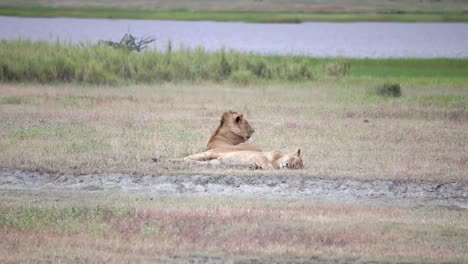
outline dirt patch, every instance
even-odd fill
[[[63,189],[79,191],[113,191],[150,196],[150,197],[178,195],[211,196],[229,196],[251,198],[303,199],[341,203],[360,203],[383,204],[403,206],[432,206],[437,205],[458,207],[468,209],[468,183],[458,182],[412,182],[383,180],[363,181],[340,179],[334,180],[300,176],[206,176],[202,175],[186,176],[164,176],[113,174],[95,174],[87,175],[55,174],[9,170],[0,170],[0,189],[21,189],[36,190]]]

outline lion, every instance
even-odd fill
[[[224,113],[221,118],[220,123],[217,128],[212,134],[209,140],[207,145],[208,149],[221,149],[238,150],[261,151],[259,147],[254,144],[246,143],[250,138],[255,131],[250,125],[243,115],[236,112],[229,111]]]
[[[272,151],[264,152],[244,150],[240,151],[227,150],[221,151],[218,149],[208,150],[208,151],[191,155],[184,158],[183,161],[196,161],[201,163],[206,162],[212,165],[219,165],[240,166],[255,169],[260,169],[264,170],[271,169],[302,169],[304,168],[301,156],[301,150],[299,149],[291,153],[286,153],[279,151]]]

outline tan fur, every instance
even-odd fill
[[[229,111],[231,112],[226,112],[222,115],[219,126],[217,128],[213,133],[210,138],[207,145],[208,149],[214,149],[216,148],[234,150],[242,150],[261,151],[261,149],[257,146],[255,144],[247,143],[246,142],[252,135],[255,131],[249,124],[242,114],[235,112]]]
[[[218,163],[224,165],[239,166],[243,166],[256,169],[303,169],[303,165],[299,149],[292,153],[287,154],[279,151],[262,152],[254,151],[235,151],[223,149],[214,149],[201,153],[194,154],[184,158],[185,161],[200,161],[198,162],[213,161],[209,164],[214,164]]]

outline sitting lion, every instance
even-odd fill
[[[255,169],[303,169],[302,159],[300,155],[301,152],[299,148],[295,152],[289,153],[285,153],[278,151],[263,152],[246,150],[242,151],[233,151],[231,150],[219,151],[219,149],[213,149],[205,152],[194,154],[184,158],[184,161],[190,161],[205,162],[209,161],[209,164],[215,165],[219,164],[233,166],[243,166]]]
[[[243,115],[236,112],[229,111],[224,113],[221,118],[220,123],[217,128],[213,133],[210,138],[207,145],[208,149],[213,149],[217,148],[220,149],[239,150],[262,151],[259,147],[254,144],[246,143],[255,131],[249,124],[247,120],[243,116]]]

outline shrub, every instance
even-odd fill
[[[345,76],[349,73],[350,69],[350,64],[346,62],[339,60],[335,60],[337,61],[330,62],[324,65],[324,71],[326,75],[336,77],[343,77]]]
[[[257,81],[257,77],[251,72],[247,70],[238,70],[240,71],[233,72],[229,80],[234,83],[240,85],[248,85],[256,82]]]
[[[314,76],[311,70],[306,64],[303,64],[299,66],[298,72],[302,79],[307,80],[313,80],[314,78]]]
[[[219,76],[218,76],[220,80],[224,80],[224,79],[228,78],[231,73],[232,69],[231,66],[227,60],[225,54],[223,50],[221,53],[219,68],[219,70],[218,72]]]
[[[388,97],[400,97],[401,95],[401,89],[400,84],[396,83],[388,83],[388,82],[376,86],[369,90],[369,94],[374,94],[379,96]]]
[[[246,66],[246,68],[258,77],[261,78],[268,78],[269,76],[266,63],[263,61],[260,61],[256,62],[248,62]]]

